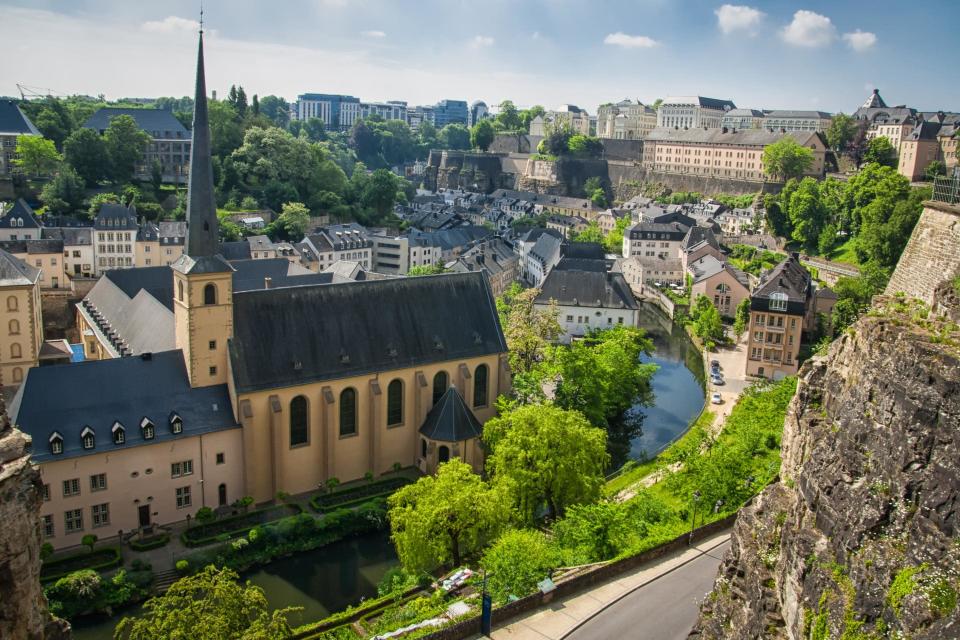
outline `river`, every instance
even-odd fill
[[[302,607],[304,612],[290,617],[295,625],[318,620],[376,594],[378,584],[388,569],[397,564],[397,558],[387,532],[339,542],[316,550],[274,562],[245,576],[254,584],[263,588],[271,608]],[[641,302],[640,323],[654,342],[654,352],[643,361],[656,363],[659,368],[652,381],[654,403],[651,407],[636,406],[634,417],[622,431],[622,442],[612,444],[613,468],[619,467],[626,459],[642,459],[655,455],[685,431],[702,410],[705,401],[703,360],[683,329],[676,327],[659,309]],[[116,618],[82,622],[74,631],[75,640],[111,640]],[[136,614],[140,609],[132,609],[127,615]]]

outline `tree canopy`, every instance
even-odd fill
[[[783,180],[799,177],[810,170],[814,161],[813,151],[798,143],[792,136],[787,135],[774,143],[766,146],[763,152],[762,161],[766,173],[774,179]]]
[[[142,161],[144,151],[150,143],[151,139],[147,133],[140,129],[135,120],[130,115],[119,115],[111,118],[108,126],[103,135],[104,144],[110,163],[111,178],[117,183],[124,184],[130,182],[134,174],[136,165]]]
[[[866,150],[863,156],[864,163],[874,163],[892,168],[896,168],[898,163],[897,152],[893,145],[887,137],[883,136],[877,136],[870,140],[867,144]]]
[[[48,175],[54,171],[62,158],[52,141],[36,135],[22,135],[17,137],[13,164],[26,174],[32,176]]]
[[[495,136],[495,131],[494,126],[489,119],[483,119],[473,126],[470,132],[472,146],[483,151],[487,150],[494,140]]]

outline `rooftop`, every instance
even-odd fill
[[[173,112],[165,109],[104,107],[100,109],[87,119],[82,127],[96,130],[102,132],[108,128],[112,118],[123,115],[132,117],[140,129],[148,133],[154,138],[167,139],[190,139],[191,134],[173,114]]]

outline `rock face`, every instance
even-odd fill
[[[960,448],[960,330],[948,319],[934,320],[925,307],[899,299],[882,300],[883,307],[865,317],[833,344],[827,356],[813,359],[801,369],[799,386],[785,422],[781,482],[768,487],[737,519],[730,552],[724,561],[713,592],[707,597],[690,638],[766,638],[867,640],[885,638],[960,638],[960,611],[956,605],[960,581]]]
[[[39,513],[42,498],[39,470],[29,462],[30,439],[10,425],[3,403],[0,398],[0,638],[7,640],[57,640],[71,638],[70,628],[66,621],[51,618],[39,581],[42,532]]]

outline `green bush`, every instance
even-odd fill
[[[176,562],[175,567],[176,571],[182,575],[186,575],[190,570],[190,564],[186,559],[181,559]]]
[[[71,573],[86,569],[97,571],[103,571],[120,565],[122,560],[119,549],[115,547],[104,547],[92,552],[86,551],[56,558],[50,558],[41,565],[41,582],[50,582],[66,576]]]
[[[130,548],[135,551],[142,552],[162,547],[169,543],[170,539],[169,533],[164,532],[164,533],[147,538],[143,540],[131,539],[129,543]]]
[[[329,493],[312,497],[310,504],[312,508],[320,514],[335,508],[351,507],[375,497],[387,496],[403,486],[411,483],[410,478],[400,477],[395,477],[349,488],[339,491],[335,491],[331,488]]]
[[[148,570],[127,572],[122,569],[109,579],[104,578],[90,568],[68,574],[43,589],[49,602],[51,612],[55,615],[70,620],[82,615],[100,612],[108,612],[117,607],[144,599],[149,593],[153,578],[152,572]]]
[[[223,542],[237,536],[244,535],[256,526],[290,513],[299,513],[303,510],[298,504],[284,504],[226,518],[219,519],[209,523],[196,526],[185,531],[181,535],[181,540],[187,546],[193,547],[205,545],[214,542]]]
[[[535,591],[538,583],[551,574],[561,563],[561,556],[556,548],[543,533],[535,530],[512,530],[505,533],[487,550],[482,559],[481,566],[489,573],[488,588],[496,601],[503,602],[510,596],[522,597]]]

